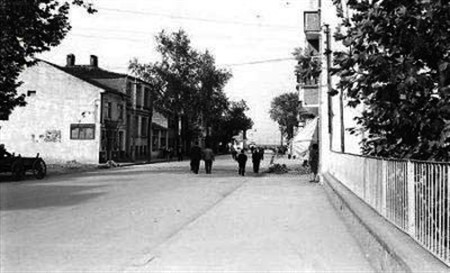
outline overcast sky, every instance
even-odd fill
[[[88,64],[90,54],[99,56],[99,66],[108,70],[126,73],[129,60],[135,57],[142,62],[156,61],[160,57],[155,51],[155,35],[162,30],[175,31],[181,28],[185,30],[191,38],[193,47],[200,50],[208,49],[215,55],[218,66],[230,68],[234,76],[225,88],[226,93],[231,100],[245,99],[251,109],[248,114],[255,122],[253,133],[256,143],[279,143],[278,126],[270,120],[268,112],[272,98],[284,92],[294,92],[296,83],[293,72],[295,63],[291,58],[293,49],[301,45],[302,33],[300,6],[304,0],[142,0],[90,0],[99,11],[91,16],[80,8],[73,9],[71,13],[72,30],[61,44],[38,57],[61,65],[65,63],[65,56],[70,53],[76,54],[76,64]]]

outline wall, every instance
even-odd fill
[[[344,94],[343,101],[343,126],[341,126],[341,110],[339,94],[332,97],[331,102],[332,117],[331,120],[331,134],[329,128],[328,88],[327,81],[327,73],[328,69],[326,56],[322,54],[322,71],[321,78],[319,86],[320,90],[320,96],[319,100],[321,121],[320,119],[321,158],[329,158],[328,154],[330,150],[338,151],[342,151],[341,138],[341,132],[344,131],[344,151],[348,153],[361,154],[360,143],[363,135],[352,135],[348,129],[356,126],[356,121],[353,119],[361,113],[361,107],[357,108],[352,108],[347,106],[346,100]],[[334,40],[333,36],[340,21],[337,15],[336,7],[333,5],[332,0],[322,0],[321,14],[322,22],[322,26],[328,23],[330,32],[329,38],[330,50],[338,50],[344,48],[341,44]],[[323,30],[321,36],[321,44],[320,42],[321,52],[323,53],[326,48],[326,36]],[[325,172],[328,168],[328,162],[322,159],[321,172]],[[332,76],[331,81],[332,86],[335,88],[338,81],[338,76]],[[344,3],[343,4],[344,13],[348,13]],[[331,57],[331,64],[333,63],[332,56]]]
[[[62,71],[44,62],[39,61],[36,65],[26,69],[19,78],[23,83],[19,89],[19,93],[27,94],[27,90],[35,90],[37,94],[26,98],[28,104],[24,107],[17,107],[10,116],[8,121],[0,121],[0,142],[4,144],[9,151],[29,157],[35,156],[38,152],[47,163],[63,163],[73,160],[83,163],[98,163],[99,159],[100,135],[100,94],[102,90]],[[95,123],[95,140],[70,140],[70,125],[77,123]]]

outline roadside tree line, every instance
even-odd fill
[[[153,96],[154,109],[166,115],[174,118],[177,132],[181,132],[176,144],[189,150],[191,142],[203,137],[207,145],[223,150],[231,140],[233,136],[252,127],[254,122],[244,113],[248,108],[244,100],[235,102],[229,100],[223,90],[228,81],[232,76],[231,71],[217,67],[214,56],[207,50],[201,51],[194,49],[191,45],[191,41],[186,32],[182,30],[170,33],[163,30],[156,37],[157,46],[156,51],[161,55],[159,61],[144,64],[135,59],[130,61],[129,68],[132,73],[153,85]],[[177,128],[180,123],[181,128]]]

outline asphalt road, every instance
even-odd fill
[[[184,271],[247,272],[251,271],[264,272],[335,272],[339,271],[370,272],[371,268],[362,255],[359,248],[329,203],[320,185],[307,183],[305,177],[252,174],[249,165],[247,177],[237,176],[237,165],[228,157],[222,157],[215,162],[212,174],[190,174],[187,162],[177,162],[119,168],[88,173],[50,177],[44,180],[27,180],[22,182],[0,183],[0,245],[1,255],[0,272],[177,272]]]

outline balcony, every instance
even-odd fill
[[[304,30],[306,37],[307,41],[315,40],[319,40],[321,28],[320,25],[320,16],[318,11],[305,11],[304,14]]]

